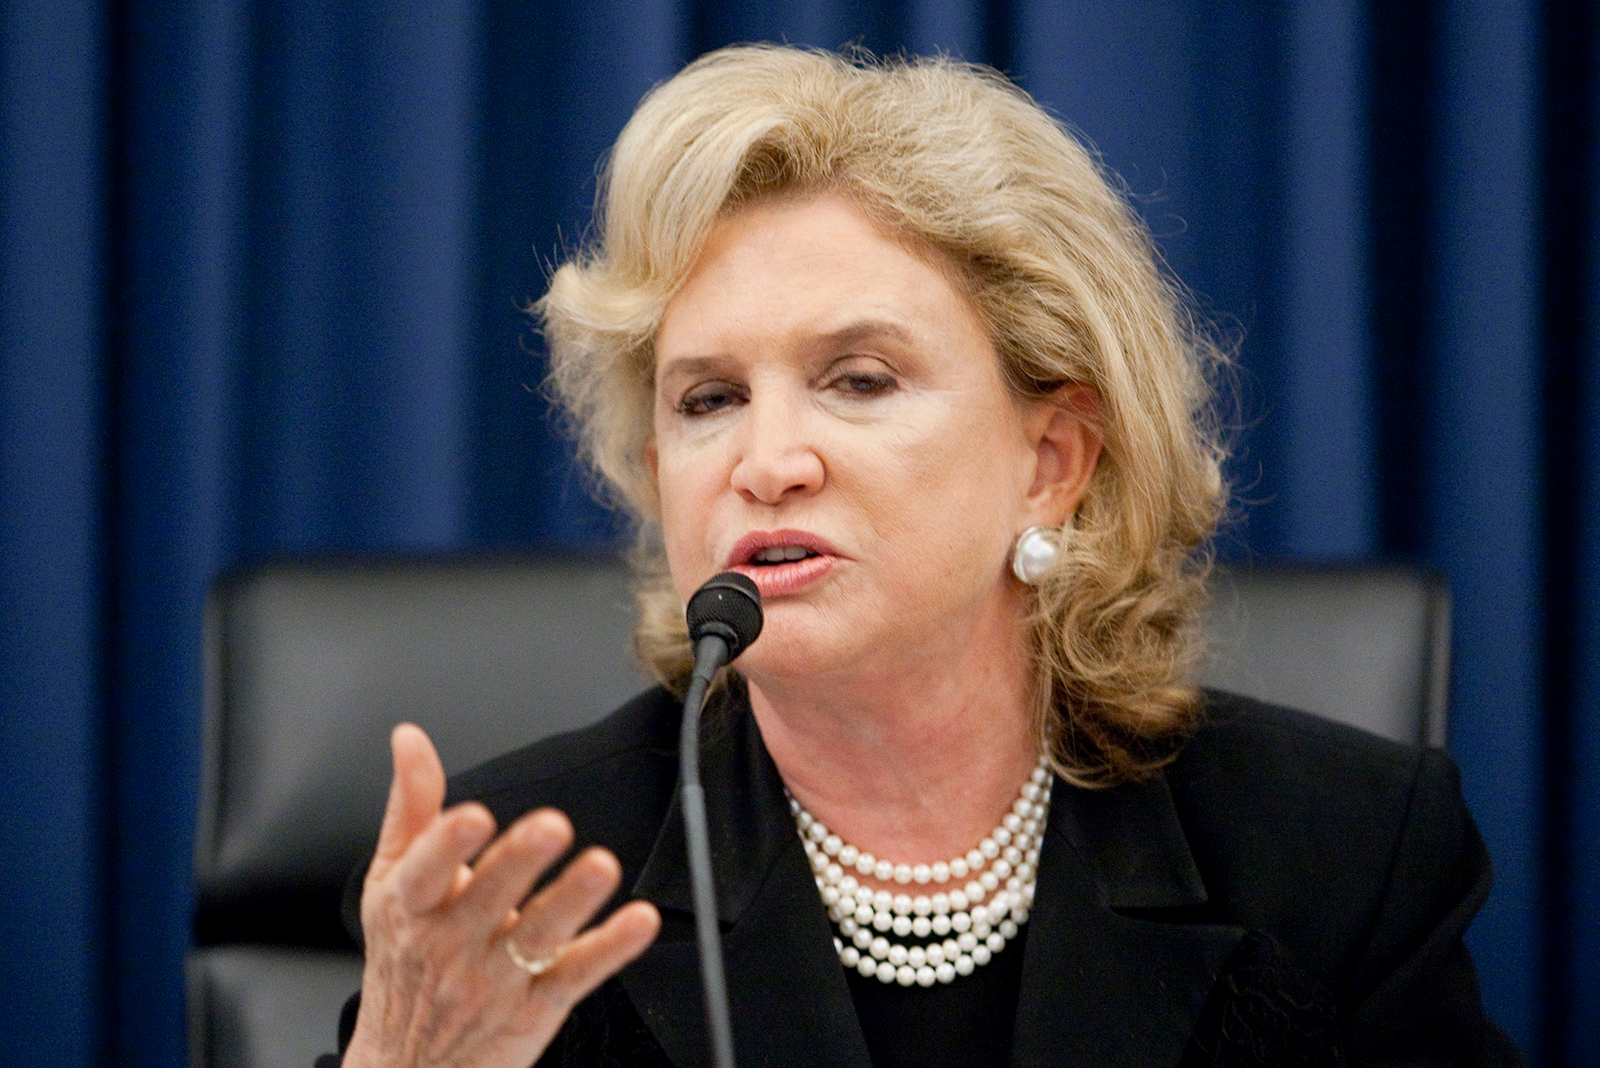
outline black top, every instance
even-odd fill
[[[946,988],[884,988],[844,970],[771,760],[747,707],[735,697],[705,725],[702,764],[738,1064],[872,1068],[896,1064],[1126,1065],[1517,1064],[1517,1052],[1480,1009],[1475,973],[1460,937],[1488,893],[1489,863],[1445,753],[1401,746],[1344,726],[1232,695],[1207,693],[1204,723],[1164,775],[1096,792],[1055,783],[1026,938]],[[540,1065],[688,1065],[709,1063],[681,817],[675,797],[678,708],[669,694],[654,688],[595,726],[506,755],[451,780],[450,800],[482,800],[503,826],[540,804],[561,807],[573,821],[579,845],[604,844],[617,853],[628,895],[650,899],[663,912],[662,934],[642,956],[578,1007]],[[993,1033],[1009,1018],[1009,1054]]]
[[[880,982],[851,970],[845,975],[874,1068],[926,1068],[933,1065],[954,1068],[1005,1068],[1010,1064],[1013,1028],[1022,973],[1027,925],[986,965],[975,969],[970,975],[927,988]]]

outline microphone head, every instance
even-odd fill
[[[716,574],[692,595],[685,610],[691,642],[697,644],[703,637],[714,634],[723,638],[729,646],[728,660],[735,658],[756,639],[762,628],[763,618],[760,593],[755,583],[745,575],[729,571]]]

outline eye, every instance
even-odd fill
[[[713,381],[698,385],[686,392],[674,408],[681,415],[691,417],[712,414],[722,409],[748,400],[748,389],[723,381]]]
[[[834,375],[827,383],[828,387],[843,393],[850,397],[869,398],[886,395],[895,391],[898,387],[898,381],[893,375],[881,371],[847,370]]]

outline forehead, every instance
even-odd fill
[[[656,337],[657,360],[675,357],[684,345],[696,347],[745,331],[802,331],[846,340],[871,333],[899,335],[900,341],[955,318],[989,336],[985,323],[953,264],[944,256],[887,231],[853,201],[837,195],[762,200],[722,219],[710,232],[695,263],[666,306]]]

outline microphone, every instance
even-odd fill
[[[708,1026],[712,1041],[713,1063],[719,1068],[734,1068],[733,1050],[709,850],[709,838],[698,761],[698,726],[706,689],[718,669],[737,656],[759,636],[763,621],[759,591],[752,579],[734,572],[721,572],[705,583],[689,600],[685,614],[696,658],[685,702],[680,735],[680,779],[692,892]]]
[[[709,679],[719,667],[735,658],[758,637],[763,624],[760,592],[753,580],[740,573],[728,571],[714,576],[698,589],[688,602],[686,616],[691,640],[695,646],[695,673]],[[722,639],[722,648],[706,643],[708,638]]]

